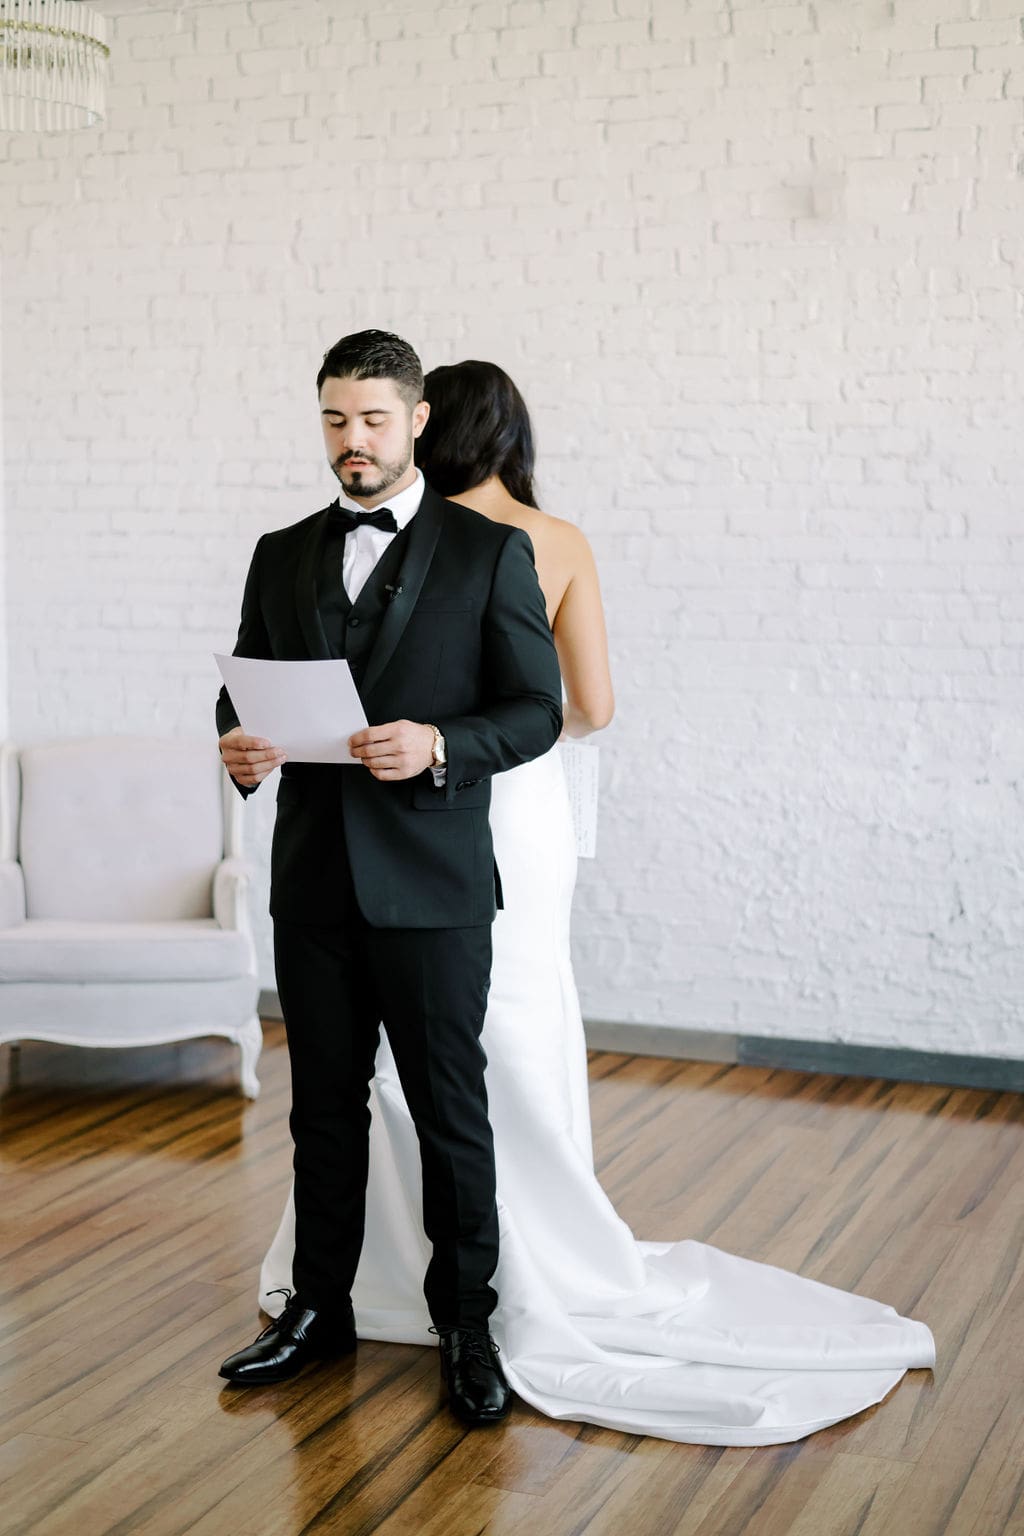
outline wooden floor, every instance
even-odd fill
[[[750,1450],[684,1446],[544,1419],[522,1406],[500,1430],[465,1432],[440,1404],[435,1351],[364,1343],[354,1359],[316,1369],[291,1384],[244,1393],[221,1389],[215,1371],[222,1357],[253,1335],[255,1273],[289,1180],[286,1055],[279,1027],[270,1026],[261,1068],[264,1096],[252,1105],[234,1093],[235,1053],[215,1041],[128,1054],[25,1045],[14,1081],[7,1050],[2,1051],[2,1285],[0,1305],[0,1527],[5,1536],[290,1536],[301,1532],[430,1536],[992,1536],[1024,1532],[1024,1097],[983,1092],[606,1055],[592,1058],[592,1096],[600,1175],[622,1214],[643,1237],[692,1237],[876,1297],[930,1323],[938,1339],[937,1372],[912,1371],[881,1406],[793,1446]]]

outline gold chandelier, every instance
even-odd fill
[[[0,0],[0,130],[66,130],[92,126],[103,121],[108,57],[105,19],[76,0]]]

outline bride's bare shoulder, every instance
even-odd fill
[[[548,556],[570,564],[585,553],[589,553],[589,544],[578,526],[567,520],[520,503],[515,503],[513,516],[508,520],[513,521],[529,535],[538,553],[543,549]]]

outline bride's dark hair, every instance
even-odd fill
[[[425,430],[416,442],[415,459],[431,486],[444,496],[461,494],[497,474],[510,496],[524,504],[537,507],[533,483],[535,453],[529,416],[524,400],[510,377],[495,364],[469,359],[458,364],[434,368],[424,378],[424,397],[432,407]]]

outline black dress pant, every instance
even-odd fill
[[[345,902],[345,922],[321,926],[275,919],[275,964],[290,1053],[293,1098],[290,1125],[294,1143],[296,1238],[293,1277],[296,1291],[310,1304],[328,1312],[347,1301],[358,1264],[364,1232],[370,1115],[368,1102],[381,1021],[387,1032],[421,1149],[424,1226],[433,1251],[423,1286],[433,1323],[484,1328],[498,1298],[489,1283],[497,1263],[498,1243],[493,1145],[484,1080],[485,1056],[480,1042],[491,967],[491,928],[387,929],[369,927],[353,902]]]

